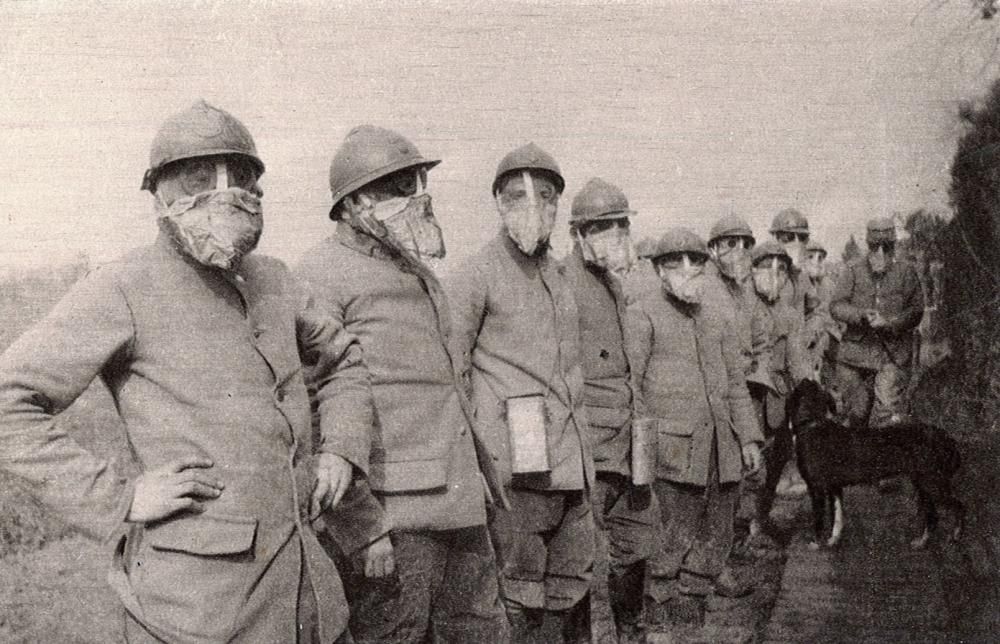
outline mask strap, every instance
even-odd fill
[[[527,194],[528,203],[533,209],[536,205],[536,200],[533,180],[530,173],[526,170],[522,170],[522,177]]]
[[[227,166],[225,162],[221,161],[217,161],[215,165],[216,173],[216,190],[225,190],[229,188]]]

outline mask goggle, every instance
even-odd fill
[[[408,171],[399,171],[392,173],[369,184],[364,188],[364,192],[373,197],[376,201],[390,198],[418,196],[424,193],[427,182],[427,169],[422,168],[412,168]]]
[[[529,208],[533,208],[540,203],[553,203],[558,196],[558,192],[550,181],[542,177],[534,178],[529,171],[523,169],[520,174],[521,184],[509,178],[496,196],[498,207],[503,211],[522,204]]]
[[[256,190],[258,177],[256,169],[251,163],[235,158],[194,158],[178,163],[176,169],[166,178],[174,178],[185,194],[193,195],[216,190],[224,190],[233,187],[252,192]]]
[[[895,243],[890,241],[880,241],[878,242],[869,242],[867,244],[869,252],[875,253],[881,249],[886,256],[894,253]]]
[[[654,260],[658,270],[663,271],[675,271],[683,269],[686,272],[694,273],[699,272],[704,268],[708,258],[700,253],[684,252],[670,253]]]
[[[602,236],[623,236],[628,234],[630,227],[630,223],[627,217],[623,217],[615,219],[601,220],[589,222],[576,230],[580,238],[584,239]]]
[[[754,271],[764,273],[768,273],[778,278],[788,275],[788,266],[787,261],[779,257],[764,257],[754,265]]]
[[[753,238],[742,236],[728,236],[713,240],[712,247],[718,254],[724,254],[730,251],[741,249],[748,250],[754,248],[755,242]]]
[[[386,199],[377,201],[372,197],[367,197],[373,205],[373,216],[380,221],[385,221],[406,210],[413,200],[426,194],[424,176],[420,171],[412,173],[400,173],[400,176],[393,181],[397,195]],[[372,190],[372,194],[387,194],[383,186]],[[398,195],[403,190],[406,194]]]
[[[810,237],[809,233],[801,232],[779,231],[775,233],[775,239],[782,244],[789,244],[797,241],[801,243],[807,243]]]

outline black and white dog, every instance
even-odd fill
[[[915,549],[923,548],[938,525],[938,507],[946,508],[954,514],[955,522],[951,538],[958,540],[963,526],[965,508],[952,492],[951,479],[960,466],[960,457],[955,442],[941,429],[921,423],[908,423],[879,428],[852,428],[840,425],[829,418],[835,407],[833,398],[814,381],[804,380],[793,392],[788,401],[788,413],[795,439],[799,470],[807,484],[812,502],[814,537],[811,547],[820,547],[825,524],[832,523],[831,533],[825,544],[834,547],[840,540],[843,527],[842,490],[845,486],[876,483],[885,478],[900,475],[908,477],[912,481],[925,522],[923,533],[909,543]]]

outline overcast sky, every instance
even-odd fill
[[[412,139],[426,156],[442,158],[429,183],[449,248],[449,263],[467,256],[495,231],[498,220],[488,192],[497,162],[509,149],[532,140],[556,155],[568,182],[560,213],[566,216],[572,196],[593,175],[622,185],[639,214],[638,234],[654,234],[673,224],[689,225],[704,235],[716,218],[733,211],[745,215],[761,238],[776,211],[793,205],[806,213],[817,236],[836,253],[869,216],[920,207],[947,208],[948,166],[959,131],[957,102],[981,94],[998,72],[993,50],[1000,27],[977,19],[971,0],[851,1],[595,4],[348,3],[103,2],[91,4],[0,0],[0,264],[39,265],[85,252],[102,262],[153,238],[151,196],[138,190],[154,132],[164,118],[202,97],[240,117],[252,131],[268,170],[263,180],[266,227],[262,249],[293,263],[318,237],[329,234],[327,170],[331,156],[350,127],[365,121],[397,129]]]

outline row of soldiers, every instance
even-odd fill
[[[806,219],[793,210],[778,214],[771,240],[758,245],[745,221],[721,219],[706,242],[687,228],[667,229],[634,265],[628,230],[635,214],[620,188],[594,178],[574,197],[569,218],[574,252],[562,262],[552,257],[549,246],[565,181],[556,160],[531,143],[503,157],[490,187],[499,215],[499,232],[442,284],[432,266],[446,252],[429,194],[429,173],[437,164],[397,132],[364,124],[350,131],[330,165],[333,233],[306,252],[294,271],[254,251],[264,226],[259,180],[265,169],[248,130],[231,114],[202,102],[165,121],[154,140],[142,188],[152,193],[160,232],[157,241],[93,272],[0,357],[0,451],[4,468],[21,477],[73,526],[108,542],[115,561],[108,579],[125,606],[124,635],[128,642],[527,642],[554,628],[566,642],[591,641],[600,584],[606,591],[619,641],[643,641],[643,608],[712,594],[741,595],[749,589],[727,568],[741,479],[761,467],[763,440],[786,424],[782,401],[798,378],[814,377],[840,330],[829,313],[848,322],[839,353],[847,354],[853,327],[874,335],[895,313],[855,299],[856,288],[828,307],[820,267],[826,252],[809,246]],[[137,471],[130,476],[77,444],[56,419],[98,377],[113,395]],[[773,467],[756,517],[766,519],[780,467]]]

